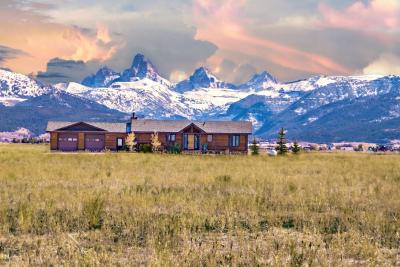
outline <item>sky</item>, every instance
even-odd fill
[[[142,53],[152,61],[161,75],[175,82],[189,77],[197,67],[204,66],[220,78],[229,82],[243,83],[257,73],[267,71],[282,81],[289,81],[320,75],[400,74],[400,0],[304,0],[300,1],[284,0],[74,0],[0,0],[0,67],[33,76],[44,82],[51,83],[74,81],[78,82],[101,67],[106,65],[119,72],[129,67],[135,54]]]

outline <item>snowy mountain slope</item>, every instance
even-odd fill
[[[12,106],[19,102],[24,101],[29,98],[41,95],[50,91],[50,87],[44,86],[35,80],[25,75],[12,72],[4,69],[0,69],[0,103],[1,103],[7,106]]]
[[[351,78],[338,77],[339,81],[309,92],[282,112],[269,118],[257,132],[262,135],[271,137],[275,136],[278,129],[283,126],[288,129],[288,135],[294,138],[313,141],[332,140],[336,141],[353,140],[377,141],[384,142],[389,135],[396,138],[400,136],[400,84],[400,76],[388,76],[365,80],[363,77]]]
[[[250,95],[253,91],[250,90],[246,91],[239,91],[234,89],[222,88],[201,88],[193,90],[183,93],[183,100],[186,105],[190,108],[194,110],[197,116],[214,116],[224,112],[228,109],[230,105]]]
[[[400,87],[400,77],[392,76],[387,76],[367,81],[361,79],[361,77],[356,78],[338,77],[334,77],[330,78],[337,81],[324,86],[315,88],[311,90],[302,98],[292,106],[290,110],[293,110],[298,116],[312,110],[321,107],[321,106],[344,100],[349,100],[357,98],[381,95],[386,94],[394,88]]]
[[[167,86],[146,78],[141,80],[129,82],[114,82],[111,87],[97,88],[86,87],[75,83],[70,83],[65,90],[70,93],[97,102],[106,106],[109,108],[121,111],[126,113],[135,112],[146,115],[147,117],[154,118],[161,117],[163,118],[180,116],[181,117],[186,117],[190,116],[190,111],[185,104],[182,103],[182,96],[179,94],[171,90]]]
[[[129,115],[108,108],[95,102],[85,99],[76,96],[62,91],[56,90],[27,100],[12,107],[5,107],[0,106],[0,131],[13,131],[21,127],[27,128],[36,134],[40,134],[44,133],[48,120],[79,121],[107,121],[111,122],[126,121],[129,117]]]

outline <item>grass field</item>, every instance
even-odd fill
[[[101,154],[69,154],[49,153],[46,145],[0,145],[0,265],[26,266],[31,265],[107,266],[111,265],[200,266],[232,265],[307,266],[400,266],[400,156],[345,153],[312,153],[274,158],[263,156],[196,156],[111,153]]]

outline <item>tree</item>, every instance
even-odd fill
[[[286,145],[286,141],[285,132],[284,128],[281,128],[278,134],[277,148],[276,148],[279,155],[285,155],[288,151],[288,149]]]
[[[253,155],[258,155],[259,153],[259,148],[256,138],[254,137],[253,141],[251,146],[250,147],[252,156]]]
[[[136,137],[134,132],[130,133],[129,133],[126,138],[125,143],[129,151],[134,151],[137,143],[136,141]]]
[[[159,149],[161,145],[161,142],[159,141],[158,134],[159,133],[155,132],[151,135],[151,144],[153,152],[157,152]]]
[[[292,152],[295,154],[296,154],[300,153],[301,149],[301,148],[296,140],[295,140],[293,144]]]

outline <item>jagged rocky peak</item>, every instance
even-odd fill
[[[212,87],[209,85],[214,85],[215,83],[219,81],[217,77],[211,73],[208,69],[204,67],[197,68],[194,72],[190,77],[190,81],[199,85],[205,85],[201,87]]]
[[[179,92],[184,92],[199,88],[231,88],[233,89],[237,87],[234,85],[220,80],[206,68],[205,67],[201,67],[197,69],[196,69],[193,74],[189,77],[189,79],[182,81],[176,85],[175,90]]]
[[[251,82],[257,83],[266,82],[271,82],[278,83],[278,81],[273,75],[266,71],[264,71],[258,74],[255,74],[250,81]]]
[[[161,77],[160,76],[157,71],[157,70],[150,60],[147,59],[144,55],[139,53],[140,54],[135,55],[131,67],[125,70],[122,74],[121,81],[127,82],[146,78],[150,79],[154,81],[159,81]]]
[[[263,71],[263,72],[256,74],[246,83],[240,86],[242,88],[265,89],[271,87],[271,85],[273,85],[279,83],[277,79],[267,71]]]
[[[108,87],[112,82],[120,77],[119,73],[106,66],[104,66],[98,70],[95,75],[91,75],[85,78],[82,82],[83,85],[90,87]]]
[[[96,74],[106,76],[111,75],[115,75],[119,73],[106,66],[104,66],[98,70]]]

